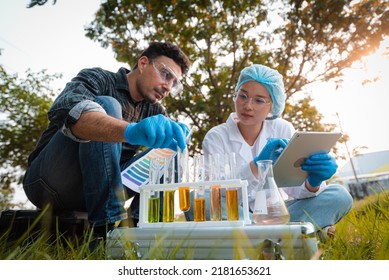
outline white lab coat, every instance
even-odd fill
[[[237,170],[237,176],[241,179],[248,180],[248,194],[252,193],[254,187],[257,183],[257,179],[253,174],[249,166],[254,157],[259,154],[266,144],[268,138],[285,138],[290,139],[296,130],[293,127],[290,123],[283,119],[278,118],[274,120],[265,120],[263,126],[262,130],[257,139],[253,147],[249,146],[239,131],[237,124],[238,118],[236,113],[231,113],[226,123],[214,127],[207,132],[203,141],[202,146],[205,159],[207,159],[209,154],[216,154],[223,155],[235,152],[236,156]],[[309,192],[303,183],[301,186],[293,186],[281,189],[284,199],[301,199],[316,196],[327,186],[324,181],[316,193]]]

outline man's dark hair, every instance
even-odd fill
[[[169,42],[152,42],[141,54],[138,59],[143,56],[148,57],[151,61],[156,58],[160,56],[165,56],[170,58],[177,63],[180,67],[183,75],[186,74],[189,68],[190,64],[189,58],[186,55],[179,47]],[[133,69],[135,69],[138,67],[138,63],[136,63]]]

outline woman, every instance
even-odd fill
[[[256,183],[258,173],[256,164],[257,160],[265,160],[269,159],[275,161],[295,131],[292,125],[279,117],[284,110],[286,97],[282,77],[277,71],[262,65],[255,64],[242,70],[239,77],[234,97],[235,113],[231,114],[227,122],[212,128],[206,135],[203,141],[203,148],[205,160],[211,154],[226,154],[234,152],[236,156],[238,178],[248,180],[249,186],[248,193]],[[337,166],[335,159],[329,154],[312,154],[301,167],[308,172],[308,177],[301,186],[293,186],[282,189],[285,195],[286,201],[291,217],[291,222],[310,221],[315,227],[317,231],[322,230],[328,234],[333,234],[335,230],[333,226],[349,212],[352,206],[352,197],[345,188],[339,185],[326,185],[325,180],[329,179],[336,172]]]

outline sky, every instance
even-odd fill
[[[101,0],[58,0],[53,6],[53,0],[49,0],[45,5],[26,9],[29,0],[0,0],[0,48],[3,52],[0,56],[0,62],[8,73],[24,73],[27,67],[36,72],[46,69],[50,74],[63,73],[63,78],[54,83],[55,88],[63,88],[68,80],[75,76],[82,68],[98,66],[116,72],[119,67],[128,65],[117,62],[112,51],[101,47],[100,44],[85,37],[84,27],[94,19],[94,15],[100,5]]]
[[[98,43],[91,40],[85,36],[84,26],[91,22],[100,5],[101,0],[58,0],[53,6],[53,0],[49,0],[45,5],[27,9],[28,0],[0,0],[0,63],[9,74],[18,73],[22,78],[27,68],[36,73],[46,68],[48,74],[62,73],[63,78],[52,84],[54,89],[64,88],[65,84],[83,68],[98,66],[108,70],[116,72],[122,66],[129,67],[125,64],[117,62],[113,53],[110,49],[103,49]],[[386,123],[389,119],[389,38],[382,44],[378,53],[368,57],[361,62],[354,65],[352,69],[346,71],[342,87],[337,89],[333,83],[323,83],[312,86],[309,90],[314,100],[314,104],[323,115],[325,121],[342,125],[337,128],[350,136],[348,147],[350,151],[356,148],[366,146],[368,149],[360,149],[361,153],[389,150],[389,127]],[[376,82],[362,85],[362,80],[379,78]],[[386,48],[386,58],[383,54]]]

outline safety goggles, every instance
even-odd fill
[[[178,95],[182,92],[183,88],[183,86],[179,80],[177,76],[172,69],[163,63],[157,61],[153,61],[151,62],[156,72],[162,81],[166,82],[164,83],[172,84],[172,86],[170,90],[170,94],[173,95]]]
[[[251,106],[252,104],[253,108],[261,108],[268,104],[271,104],[272,102],[267,100],[264,98],[257,96],[252,98],[242,91],[238,91],[235,96],[235,100],[238,104],[242,104],[246,105],[247,103],[251,101]]]

